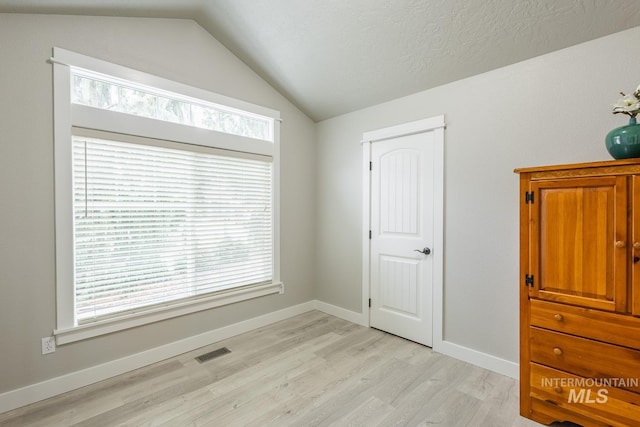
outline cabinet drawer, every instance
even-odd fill
[[[530,351],[531,361],[587,378],[597,379],[606,378],[635,379],[636,383],[640,382],[640,351],[630,349],[542,329],[530,327]],[[640,385],[631,383],[624,387],[630,390],[640,393]]]
[[[632,348],[640,349],[640,318],[625,315],[608,313],[596,310],[537,300],[531,300],[531,325],[554,330]]]
[[[530,394],[531,398],[547,403],[595,421],[601,422],[608,426],[621,426],[625,427],[638,424],[640,417],[640,395],[628,391],[610,387],[596,385],[590,386],[584,378],[532,363],[530,379],[531,388]],[[581,420],[577,416],[576,421]]]

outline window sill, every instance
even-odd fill
[[[224,291],[202,299],[193,300],[128,315],[85,324],[73,327],[53,330],[57,345],[62,345],[147,324],[200,311],[277,293],[284,294],[284,284],[280,282],[274,282],[241,289]]]

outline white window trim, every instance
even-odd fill
[[[58,48],[53,48],[54,122],[55,206],[56,256],[56,327],[53,333],[60,345],[224,305],[268,295],[284,292],[284,286],[280,280],[280,187],[279,183],[280,167],[279,143],[280,133],[280,112],[273,110],[100,60]],[[72,176],[72,127],[76,127],[199,145],[221,149],[270,156],[273,160],[273,278],[271,283],[223,291],[199,298],[181,301],[172,304],[81,325],[75,323],[74,266]],[[71,104],[70,65],[169,91],[265,116],[273,119],[273,142],[265,141],[172,123]]]
[[[253,286],[247,289],[234,289],[213,294],[212,296],[191,300],[182,301],[168,306],[155,308],[138,313],[133,313],[111,319],[106,319],[101,321],[89,323],[65,329],[58,329],[54,330],[57,345],[61,345],[114,332],[196,312],[272,294],[283,293],[284,284],[274,282],[257,286]]]

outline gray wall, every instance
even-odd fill
[[[276,310],[311,300],[313,296],[314,268],[315,197],[314,124],[194,22],[185,20],[140,19],[0,14],[0,240],[0,393],[122,357]],[[54,45],[281,111],[284,122],[281,128],[281,166],[282,278],[286,286],[285,295],[271,296],[190,315],[59,347],[53,355],[41,356],[40,338],[50,335],[55,326],[54,203],[53,190],[52,70],[47,61]]]
[[[512,171],[518,167],[611,159],[604,147],[604,137],[610,129],[626,124],[628,118],[609,113],[619,91],[632,92],[640,82],[640,64],[637,53],[640,27],[386,103],[321,122],[317,125],[317,234],[316,295],[319,300],[359,312],[361,303],[361,140],[363,132],[441,114],[446,114],[445,149],[445,270],[444,338],[448,341],[515,362],[518,356],[518,177]]]

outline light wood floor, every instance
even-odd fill
[[[489,427],[534,426],[540,425],[518,416],[518,384],[515,380],[433,352],[428,348],[380,331],[359,326],[317,311],[313,311],[108,380],[0,415],[0,426],[15,426],[208,426],[416,426],[421,425]],[[200,364],[193,357],[224,346],[233,352]]]

